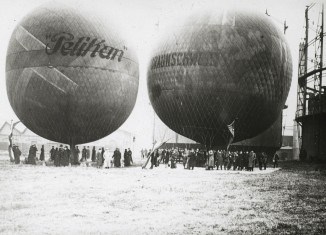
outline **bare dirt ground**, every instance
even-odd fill
[[[0,233],[5,234],[326,234],[326,173],[322,170],[316,170],[314,165],[302,163],[283,163],[280,170],[269,169],[261,172],[256,168],[254,172],[206,171],[202,168],[197,168],[193,171],[185,170],[179,164],[177,169],[166,168],[162,165],[152,170],[136,167],[116,169],[104,169],[76,167],[59,168],[42,166],[13,165],[4,159],[0,163]]]

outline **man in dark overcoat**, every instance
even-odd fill
[[[121,167],[121,153],[117,147],[116,150],[115,150],[112,158],[114,159],[114,166],[117,167]]]
[[[83,162],[81,161],[86,161],[86,157],[87,153],[85,152],[87,152],[85,146],[84,146],[82,150],[82,157],[80,161]]]
[[[18,146],[17,145],[13,145],[13,148],[12,148],[14,155],[15,164],[19,164],[20,162],[21,151],[20,151]]]
[[[54,152],[54,166],[58,167],[59,165],[60,167],[60,153],[58,148],[56,148]]]
[[[53,145],[52,148],[50,151],[50,160],[53,161],[54,161],[54,156],[55,150]]]
[[[133,163],[132,154],[132,150],[131,152],[130,148],[128,148],[128,152],[126,153],[128,153],[129,165],[130,167],[131,163]]]

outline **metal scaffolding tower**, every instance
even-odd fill
[[[309,42],[310,23],[309,20],[309,11],[316,5],[313,4],[305,8],[305,36],[303,41],[299,46],[298,82],[297,97],[297,104],[296,119],[299,129],[299,138],[301,138],[300,154],[301,160],[319,160],[326,161],[326,102],[325,87],[323,84],[323,76],[325,76],[326,67],[324,67],[323,59],[323,44],[325,35],[324,30],[324,6],[322,5],[320,13],[318,15],[318,22],[316,28],[312,29],[316,34]]]

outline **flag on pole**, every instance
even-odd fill
[[[234,135],[234,125],[235,121],[234,121],[229,125],[227,125],[230,132],[232,136],[233,139]]]
[[[228,142],[227,149],[227,151],[234,138],[235,132],[234,123],[235,125],[235,119],[231,124],[227,125],[228,129],[230,133]]]

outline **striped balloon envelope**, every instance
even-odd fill
[[[112,22],[103,23],[92,15],[85,15],[73,9],[49,4],[36,9],[24,18],[17,26],[12,34],[8,47],[6,63],[6,76],[7,92],[10,103],[18,118],[32,131],[41,136],[50,140],[72,145],[85,143],[97,140],[108,135],[120,127],[130,114],[135,104],[138,90],[138,64],[136,56],[126,43],[111,26]]]
[[[207,11],[190,16],[184,23],[167,33],[158,44],[153,52],[149,66],[147,82],[150,99],[154,109],[161,120],[174,131],[209,147],[214,146],[226,146],[234,134],[234,142],[254,137],[271,126],[279,116],[285,103],[290,87],[292,76],[292,62],[290,50],[282,31],[276,27],[267,15],[243,11],[227,11],[221,12]]]

